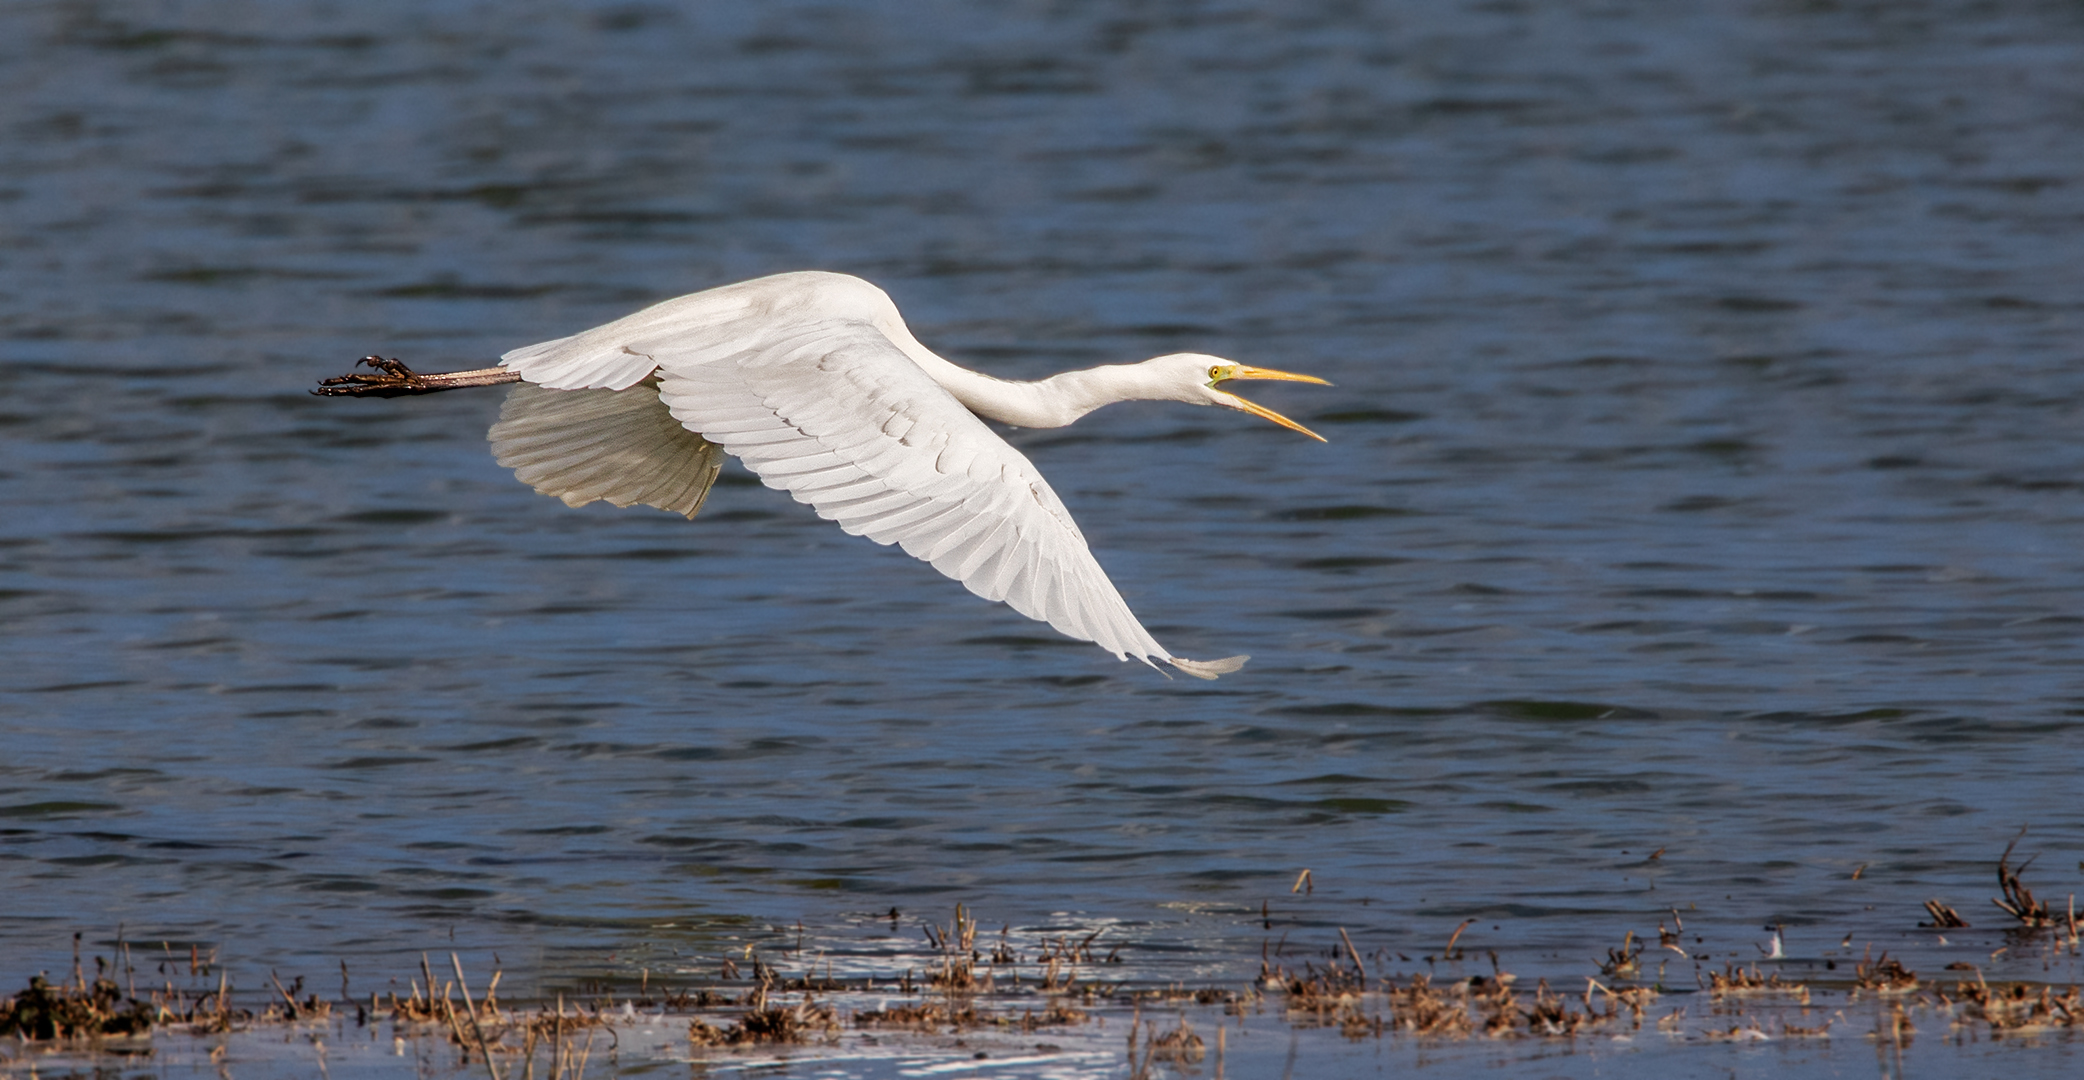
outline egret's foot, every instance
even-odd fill
[[[321,396],[363,396],[386,397],[422,393],[429,391],[425,379],[399,360],[372,355],[357,361],[357,367],[366,365],[374,370],[375,374],[352,373],[322,380],[312,393]]]
[[[352,373],[322,380],[311,393],[320,396],[349,396],[390,397],[423,394],[468,387],[497,385],[521,381],[519,374],[503,367],[448,372],[418,373],[396,359],[368,356],[357,362],[357,366],[366,365],[375,370],[375,374]]]
[[[356,366],[368,366],[390,376],[409,379],[414,377],[415,373],[401,361],[394,359],[388,359],[375,355],[370,355],[359,360]]]

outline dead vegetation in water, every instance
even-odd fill
[[[1932,918],[1932,923],[1919,923],[1920,927],[1936,929],[1968,929],[1970,925],[1956,910],[1935,898],[1926,901],[1924,908]]]
[[[1884,951],[1879,958],[1873,958],[1871,944],[1867,953],[1855,967],[1855,983],[1860,989],[1883,994],[1898,994],[1915,990],[1919,984],[1916,974]]]
[[[220,1033],[256,1019],[253,1011],[232,1007],[230,982],[220,972],[216,987],[194,994],[175,988],[171,979],[179,964],[169,946],[158,968],[166,977],[161,985],[139,994],[129,944],[118,940],[116,964],[100,956],[93,957],[95,973],[91,980],[85,975],[81,952],[81,934],[74,934],[71,977],[54,985],[43,972],[31,977],[25,990],[0,1000],[0,1034],[29,1042],[62,1042],[146,1035],[156,1026],[184,1025],[194,1034]],[[297,1005],[292,993],[276,983],[287,1008],[270,1003],[258,1019],[269,1020],[295,1017]],[[191,948],[188,964],[190,981],[209,976],[213,963]],[[314,997],[305,1007],[319,1008]]]
[[[1026,962],[1012,941],[1010,927],[1002,928],[988,955],[979,947],[980,926],[966,907],[957,904],[951,924],[925,923],[920,929],[935,957],[921,981],[908,969],[896,985],[909,1000],[855,1012],[851,1020],[859,1028],[918,1032],[958,1032],[980,1029],[1027,1032],[1080,1025],[1093,1019],[1078,1003],[1091,1004],[1107,993],[1094,982],[1080,983],[1081,973],[1094,966],[1120,962],[1116,951],[1097,958],[1093,949],[1101,930],[1082,936],[1043,936]],[[1047,1002],[1038,1013],[1030,997],[1022,996],[1020,1010],[991,1008],[991,1002],[1001,996],[1001,974],[1007,992],[1039,992]],[[1018,972],[1023,962],[1035,971],[1025,978]]]
[[[807,997],[794,1005],[765,1005],[745,1011],[734,1024],[722,1027],[711,1024],[699,1017],[690,1018],[688,1032],[689,1043],[697,1047],[791,1045],[836,1040],[842,1026],[833,1008]]]
[[[544,1059],[549,1080],[566,1080],[583,1076],[600,1037],[614,1044],[613,1018],[597,1005],[590,1011],[582,1007],[569,1008],[560,996],[553,1009],[508,1009],[501,1006],[496,993],[504,972],[494,970],[482,997],[474,996],[459,956],[450,954],[450,972],[438,977],[423,954],[419,980],[409,980],[408,996],[389,995],[389,1014],[395,1026],[435,1028],[457,1049],[461,1067],[479,1062],[495,1080],[533,1079],[539,1055]],[[372,993],[368,1013],[381,1015],[382,1002]]]
[[[1955,1018],[1956,1025],[1983,1023],[1995,1034],[2026,1034],[2084,1027],[2084,995],[2075,985],[2058,995],[2052,986],[2018,983],[1991,985],[1979,978],[1975,983],[1959,982],[1953,995],[1939,994],[1936,999],[1942,1007],[1958,1008]]]
[[[230,980],[191,950],[188,989],[176,989],[171,975],[147,994],[119,990],[119,973],[98,958],[90,979],[75,956],[73,977],[55,986],[42,976],[0,1006],[0,1033],[43,1042],[118,1037],[177,1023],[200,1035],[266,1024],[328,1020],[347,1010],[358,1024],[373,1018],[446,1039],[466,1067],[481,1068],[495,1080],[575,1080],[594,1056],[615,1046],[617,1024],[635,1020],[634,1006],[685,1017],[688,1048],[722,1053],[838,1042],[849,1031],[940,1036],[986,1031],[1012,1035],[1102,1023],[1101,1010],[1134,1011],[1128,1040],[1131,1075],[1151,1076],[1155,1067],[1191,1072],[1212,1054],[1220,1072],[1227,1023],[1270,1011],[1289,1027],[1336,1030],[1348,1039],[1564,1039],[1629,1035],[1647,1028],[1674,1037],[1716,1041],[1829,1037],[1834,1020],[1811,1019],[1812,994],[1877,997],[1875,1037],[1905,1044],[1934,1011],[1955,1028],[2019,1035],[2084,1027],[2084,999],[2076,987],[1963,981],[1949,994],[1924,983],[1898,959],[1869,947],[1847,975],[1794,977],[1753,964],[1703,971],[1683,945],[1678,910],[1658,926],[1657,949],[1692,960],[1705,1010],[1658,1007],[1666,963],[1644,964],[1648,941],[1629,929],[1579,989],[1560,990],[1542,978],[1530,989],[1489,951],[1489,974],[1384,971],[1394,950],[1363,951],[1343,928],[1299,954],[1268,940],[1258,979],[1246,987],[1128,986],[1103,980],[1129,943],[1082,930],[1016,939],[1009,927],[987,934],[967,907],[956,906],[952,922],[919,924],[927,948],[896,978],[873,977],[846,986],[811,963],[786,976],[750,947],[721,959],[712,985],[652,993],[647,970],[640,998],[513,1008],[499,1000],[501,973],[495,970],[477,994],[456,955],[443,972],[425,958],[401,990],[349,1000],[343,964],[341,999],[331,1002],[270,974],[266,985],[247,990],[247,1009],[234,1008]],[[2010,939],[2056,930],[2074,948],[2078,929],[2072,913],[2058,914],[2021,880],[2034,860],[2013,864],[2016,836],[1996,862],[2002,898],[1992,901],[2015,919]],[[1475,919],[1464,919],[1424,964],[1480,962],[1486,951],[1463,942]],[[1935,928],[1966,928],[1966,921],[1936,899],[1923,905]],[[1186,1014],[1189,1007],[1221,1009],[1213,1032],[1198,1031]],[[1176,1009],[1177,1021],[1162,1027],[1141,1018]],[[180,966],[167,948],[161,972]],[[749,981],[741,993],[714,984]]]
[[[1467,1006],[1468,984],[1460,980],[1452,985],[1462,993],[1442,993],[1434,987],[1429,975],[1413,975],[1408,985],[1400,987],[1392,980],[1383,988],[1394,1024],[1399,1029],[1415,1035],[1430,1037],[1461,1038],[1469,1036],[1477,1030],[1477,1025]]]
[[[2011,860],[2018,844],[2029,831],[2023,826],[2001,853],[1995,869],[2001,895],[1990,899],[1991,904],[2011,917],[2010,931],[2030,935],[2054,929],[2065,944],[2073,948],[2084,942],[2076,912],[2075,893],[2069,894],[2064,910],[2058,912],[2049,900],[2037,897],[2021,878],[2039,856],[2030,857],[2015,867]],[[1968,929],[1971,924],[1955,910],[1935,897],[1923,904],[1932,921],[1918,924],[1929,929]]]
[[[2079,926],[2075,911],[2075,894],[2070,894],[2066,912],[2056,913],[2047,900],[2036,898],[2032,890],[2023,883],[2021,876],[2038,856],[2031,857],[2014,869],[2010,860],[2018,842],[2025,837],[2027,830],[2023,827],[2000,855],[1997,867],[1997,875],[2002,896],[1991,901],[1997,907],[2013,917],[2020,930],[2033,931],[2061,928],[2065,933],[2067,942],[2074,946],[2080,941]]]
[[[157,1011],[150,1004],[125,998],[119,985],[103,976],[88,983],[70,981],[54,986],[41,974],[30,978],[28,989],[0,1002],[0,1034],[30,1041],[46,1041],[147,1034],[157,1019]]]
[[[1633,979],[1641,975],[1640,958],[1645,946],[1630,929],[1626,933],[1619,949],[1608,947],[1606,959],[1599,962],[1600,973],[1607,977],[1621,979]],[[1668,934],[1660,923],[1660,939],[1665,942]]]
[[[1657,991],[1649,987],[1611,988],[1589,977],[1582,994],[1554,991],[1545,979],[1537,981],[1531,995],[1519,989],[1517,976],[1494,967],[1493,976],[1473,976],[1438,984],[1427,974],[1415,974],[1403,983],[1393,977],[1382,977],[1372,990],[1357,953],[1342,933],[1353,967],[1336,959],[1323,969],[1309,963],[1301,973],[1277,967],[1264,972],[1259,985],[1282,996],[1285,1020],[1296,1026],[1336,1028],[1349,1038],[1380,1037],[1392,1031],[1419,1037],[1454,1040],[1480,1035],[1491,1038],[1550,1037],[1570,1038],[1596,1031],[1624,1032],[1640,1028]]]
[[[1732,996],[1753,995],[1786,995],[1806,1005],[1811,998],[1808,985],[1784,979],[1778,972],[1761,974],[1755,964],[1745,969],[1732,963],[1726,964],[1722,972],[1706,972],[1707,987],[1712,997],[1719,999]]]
[[[1207,1043],[1195,1030],[1190,1021],[1182,1014],[1173,1027],[1160,1031],[1154,1023],[1146,1024],[1140,1020],[1140,1012],[1131,1022],[1128,1038],[1128,1058],[1132,1067],[1131,1080],[1150,1080],[1154,1075],[1153,1066],[1157,1064],[1169,1065],[1179,1072],[1189,1072],[1207,1057]],[[1138,1053],[1140,1033],[1142,1037],[1140,1061]],[[1224,1030],[1218,1029],[1219,1040]]]

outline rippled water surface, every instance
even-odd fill
[[[1991,865],[2022,824],[2031,885],[2057,898],[2080,886],[2084,622],[2084,10],[2070,3],[663,5],[225,3],[17,2],[0,12],[0,979],[69,963],[70,936],[199,943],[252,970],[404,969],[427,947],[500,951],[513,985],[558,987],[641,957],[707,956],[778,926],[847,927],[971,906],[990,924],[1102,928],[1150,978],[1243,982],[1269,936],[1322,944],[1333,926],[1418,970],[1466,918],[1465,946],[1562,979],[1678,907],[1717,963],[1785,923],[1790,952],[1814,960],[1872,940],[1932,972],[1965,957],[1995,976],[2075,979],[2075,960],[2002,945]],[[1066,430],[1007,433],[1051,478],[1120,588],[1159,639],[1186,656],[1254,654],[1246,671],[1212,684],[1172,681],[1031,624],[731,471],[699,518],[558,504],[513,481],[485,449],[498,391],[394,401],[315,400],[304,388],[373,351],[430,369],[471,367],[684,291],[801,267],[849,271],[883,284],[930,348],[1008,377],[1190,349],[1332,378],[1252,395],[1326,433],[1322,445],[1240,415],[1156,404],[1113,406]],[[1915,927],[1934,896],[1978,923],[1949,941]]]

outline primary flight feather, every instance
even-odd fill
[[[323,380],[317,394],[391,396],[515,382],[489,436],[496,459],[537,490],[574,506],[604,499],[618,506],[649,505],[694,517],[727,455],[851,534],[898,546],[976,593],[1126,659],[1161,661],[1202,679],[1239,669],[1246,656],[1198,662],[1171,655],[1142,627],[1098,564],[1067,510],[1031,462],[983,423],[1057,428],[1115,400],[1168,400],[1238,409],[1319,438],[1299,424],[1217,387],[1240,379],[1321,380],[1190,353],[1066,373],[1036,382],[1005,381],[959,367],[930,352],[911,335],[890,297],[865,280],[837,273],[797,272],[756,279],[668,300],[589,331],[507,352],[498,368],[418,375],[395,361],[367,358],[380,372]]]

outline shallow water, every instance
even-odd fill
[[[809,927],[940,916],[964,901],[990,925],[1105,929],[1140,978],[1247,980],[1268,937],[1328,946],[1333,926],[1417,969],[1470,917],[1464,948],[1562,978],[1679,908],[1714,963],[1752,951],[1774,922],[1805,961],[1887,947],[1929,974],[1970,959],[1992,976],[2076,979],[2076,960],[2003,945],[1991,866],[2022,824],[2029,885],[2059,899],[2079,886],[2084,364],[2078,362],[2084,15],[2072,4],[1366,5],[908,6],[900,12],[775,3],[720,11],[608,5],[34,3],[0,14],[0,746],[0,978],[69,965],[70,940],[196,943],[245,971],[407,970],[426,947],[501,954],[512,988],[552,988]],[[1186,656],[1254,654],[1241,676],[1189,685],[1061,639],[731,472],[698,521],[541,499],[493,464],[483,442],[498,392],[373,402],[310,399],[304,388],[373,351],[431,369],[470,367],[683,291],[807,266],[860,273],[889,289],[929,347],[1011,377],[1190,348],[1333,379],[1252,395],[1324,431],[1328,445],[1214,410],[1117,405],[1065,431],[1007,433],[1050,477],[1123,592],[1160,640]],[[1978,925],[1944,940],[1916,926],[1936,896]]]
[[[1274,1017],[1187,1006],[1145,1022],[1167,1031],[1184,1022],[1204,1043],[1200,1060],[1175,1064],[1159,1059],[1151,1076],[1279,1076],[1454,1075],[1477,1071],[1565,1079],[1623,1076],[1693,1078],[1757,1076],[1810,1080],[1859,1076],[1903,1077],[1937,1054],[1948,1070],[1934,1075],[2059,1075],[2068,1048],[2029,1038],[1963,1039],[1938,1045],[1913,1037],[1909,1046],[1876,1045],[1847,1023],[1831,1038],[1762,1039],[1749,1034],[1705,1040],[1676,1038],[1653,1030],[1572,1040],[1526,1038],[1453,1043],[1407,1038],[1342,1038],[1329,1030],[1293,1030]],[[612,1041],[605,1033],[592,1041],[587,1070],[594,1075],[784,1076],[820,1080],[913,1080],[946,1076],[1067,1080],[1130,1075],[1125,1060],[1126,1013],[1107,1024],[1091,1023],[1030,1033],[986,1027],[954,1036],[885,1030],[783,1049],[689,1050],[684,1017],[638,1013],[615,1021]],[[126,1045],[136,1068],[149,1049],[150,1076],[219,1078],[223,1075],[321,1075],[335,1079],[479,1074],[480,1063],[463,1066],[446,1036],[403,1025],[337,1019],[202,1038],[161,1034]],[[110,1076],[110,1056],[70,1052],[42,1053],[0,1043],[0,1067],[52,1075],[99,1066]],[[547,1071],[551,1053],[540,1049],[534,1060]],[[521,1064],[514,1054],[501,1062],[504,1070]]]

